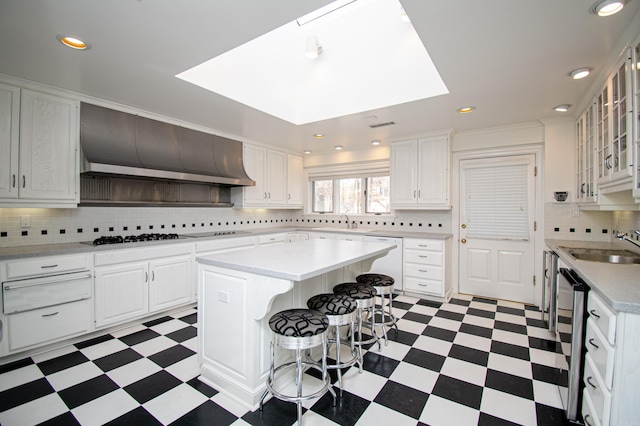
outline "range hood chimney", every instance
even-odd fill
[[[81,205],[105,204],[148,205],[230,205],[230,186],[252,186],[256,183],[248,177],[244,169],[242,142],[90,104],[82,103],[80,115],[80,140],[83,157],[82,166]]]

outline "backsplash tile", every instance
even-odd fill
[[[6,247],[91,241],[103,235],[135,235],[147,232],[170,233],[170,232],[187,233],[264,228],[276,226],[315,226],[345,224],[344,219],[337,215],[322,217],[315,215],[304,215],[300,210],[238,210],[230,208],[172,208],[81,207],[70,209],[0,208],[0,247]],[[390,229],[409,232],[451,232],[451,212],[402,212],[393,217],[365,218],[354,216],[360,227],[376,229]],[[20,228],[20,215],[31,215],[31,228]]]

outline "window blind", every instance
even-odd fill
[[[500,240],[529,240],[529,234],[528,177],[526,165],[506,165],[489,168],[470,168],[465,171],[465,181],[466,191],[465,208],[467,229],[466,234],[468,238],[476,238]]]

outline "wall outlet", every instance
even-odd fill
[[[229,293],[221,291],[218,291],[217,296],[218,301],[219,301],[223,303],[229,303]]]
[[[578,206],[573,206],[571,210],[571,215],[574,217],[579,217],[580,215],[580,210]]]
[[[21,226],[23,228],[29,228],[31,225],[31,219],[30,215],[22,215],[20,216]]]

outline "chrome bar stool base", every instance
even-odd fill
[[[393,293],[395,280],[391,277],[387,275],[376,273],[367,273],[356,276],[356,281],[360,283],[372,285],[381,299],[381,304],[380,309],[376,309],[375,312],[380,314],[381,319],[379,323],[382,327],[383,334],[385,341],[385,345],[388,345],[388,339],[386,327],[395,328],[396,336],[398,331],[397,323],[397,319],[393,313]],[[385,302],[388,309],[385,311]]]
[[[261,412],[265,399],[269,393],[274,397],[284,401],[296,403],[298,425],[302,425],[302,401],[320,397],[329,391],[333,397],[333,405],[336,405],[336,395],[332,387],[330,377],[327,371],[327,345],[329,321],[325,315],[317,311],[306,309],[290,309],[274,314],[269,321],[269,326],[272,331],[272,340],[270,346],[270,371],[266,383],[266,390],[262,396],[259,408]],[[295,366],[296,395],[285,394],[275,386],[276,373],[291,366]],[[302,387],[303,373],[306,368],[314,368],[320,371],[322,375],[323,385],[317,390],[311,393],[303,394]],[[296,357],[295,361],[284,363],[275,367],[275,346],[296,351]],[[318,346],[322,346],[322,358],[320,363],[307,361],[302,353]]]
[[[375,309],[376,291],[371,285],[356,283],[343,283],[334,287],[333,292],[337,295],[344,295],[355,299],[357,306],[357,338],[354,343],[358,348],[360,360],[363,360],[362,350],[362,346],[373,343],[378,343],[378,351],[381,350],[380,338],[376,330],[375,315]],[[362,333],[365,324],[370,329],[372,337],[365,340]],[[365,314],[369,317],[364,319]]]
[[[334,336],[328,338],[329,345],[335,344],[336,358],[336,363],[327,365],[327,369],[336,369],[338,380],[338,384],[340,391],[340,396],[343,396],[342,375],[341,369],[358,364],[360,373],[362,372],[362,363],[361,352],[356,349],[354,327],[357,311],[357,303],[353,298],[344,295],[324,294],[319,294],[308,299],[307,306],[309,309],[316,310],[326,315],[329,321],[329,326],[334,328]],[[341,341],[340,330],[342,326],[350,326],[350,342]],[[349,347],[351,351],[351,358],[348,360],[341,360],[341,348],[343,345]]]

